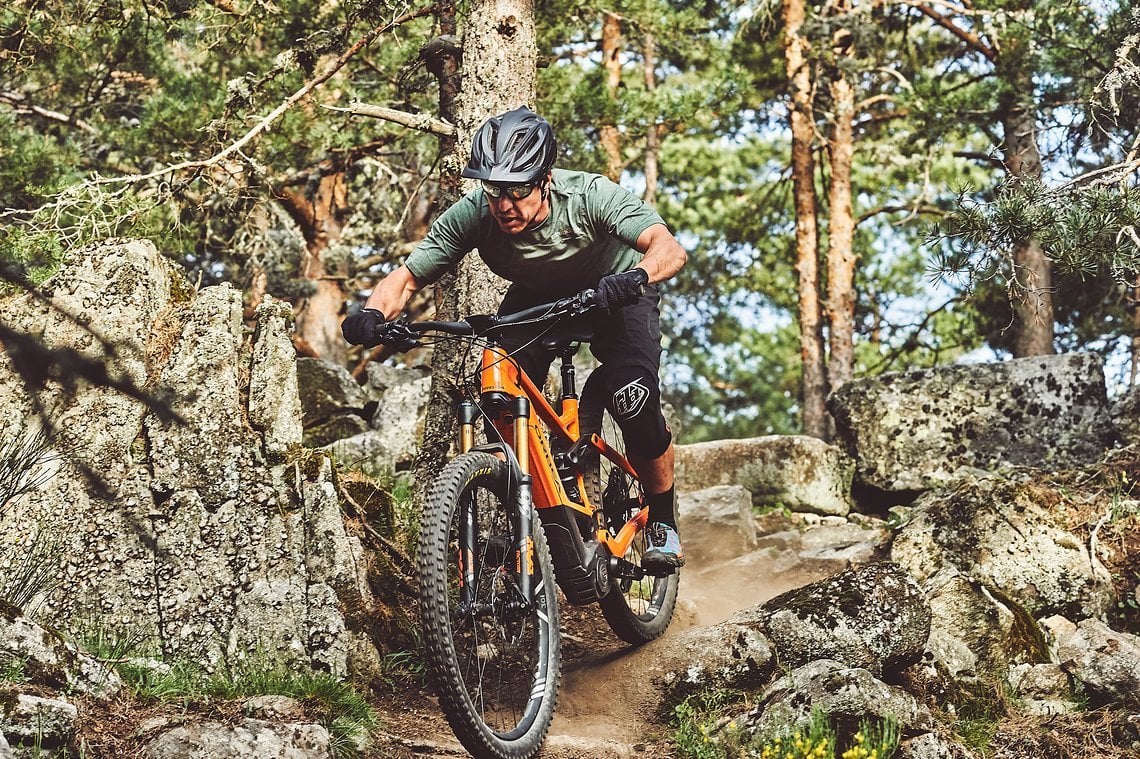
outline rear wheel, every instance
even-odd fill
[[[421,528],[420,565],[421,584],[420,609],[428,661],[443,712],[459,740],[474,756],[498,759],[522,759],[533,756],[541,747],[553,715],[560,673],[558,611],[552,565],[538,516],[531,516],[534,607],[526,607],[519,589],[519,560],[514,544],[506,464],[486,453],[464,453],[446,466],[430,491]]]
[[[611,571],[609,592],[598,601],[608,625],[619,638],[634,645],[640,645],[660,637],[666,631],[674,612],[679,588],[679,572],[660,577],[646,575],[639,579],[619,576]],[[641,507],[642,490],[639,482],[603,455],[590,455],[583,476],[588,498],[594,504],[603,506],[612,535],[616,533]],[[613,448],[625,455],[621,432],[595,392],[591,393],[588,384],[580,408],[580,424],[583,435],[597,433]],[[640,530],[622,559],[640,569],[641,558],[647,548],[645,530]]]

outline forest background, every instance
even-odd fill
[[[854,376],[974,359],[1085,350],[1105,355],[1113,390],[1134,383],[1140,319],[1135,307],[1140,254],[1136,181],[1140,158],[1140,13],[1123,2],[845,0],[742,3],[477,0],[420,4],[365,0],[15,0],[0,8],[0,259],[9,286],[41,283],[72,248],[113,237],[149,237],[200,285],[227,281],[242,289],[250,312],[268,294],[294,304],[297,350],[357,369],[385,352],[350,352],[339,336],[339,322],[381,275],[399,263],[458,192],[457,161],[474,122],[524,101],[551,120],[559,139],[559,166],[603,172],[656,205],[691,255],[689,264],[665,291],[666,396],[681,418],[685,442],[770,433],[830,434],[823,402],[828,392]],[[466,296],[447,306],[449,279],[411,303],[410,316],[473,304]],[[499,72],[477,119],[470,102],[481,71]],[[538,57],[484,42],[522,36]],[[30,345],[24,336],[1,331],[7,350]]]

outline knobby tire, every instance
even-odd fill
[[[511,498],[507,464],[487,453],[470,452],[459,456],[446,466],[430,490],[421,522],[419,565],[421,579],[420,612],[428,663],[443,713],[461,743],[473,756],[491,759],[527,759],[539,751],[553,717],[560,674],[559,616],[552,564],[540,521],[531,513],[535,577],[535,608],[528,611],[507,606],[517,595],[517,567],[511,539]],[[459,613],[459,540],[465,504],[477,505],[474,596],[479,606],[474,612]]]

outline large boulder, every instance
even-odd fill
[[[757,707],[735,722],[745,733],[758,733],[765,736],[777,736],[791,731],[808,729],[817,710],[827,714],[829,722],[847,744],[865,719],[892,720],[905,732],[933,727],[930,711],[919,704],[914,697],[899,687],[886,684],[864,669],[849,667],[839,662],[822,659],[805,664],[780,677],[760,695]]]
[[[909,514],[909,521],[897,532],[890,556],[921,582],[950,566],[998,593],[1009,597],[1035,617],[1056,613],[1079,617],[1103,613],[1113,599],[1112,579],[1077,536],[1060,526],[1056,508],[1061,502],[1061,494],[1047,485],[987,477],[963,479],[955,488],[932,491],[918,498]]]
[[[957,478],[961,469],[992,471],[1012,465],[1057,469],[1098,462],[1107,447],[1113,445],[1116,433],[1111,423],[1101,360],[1093,354],[1069,354],[976,365],[959,365],[895,373],[850,381],[830,396],[827,405],[835,420],[837,431],[855,462],[856,484],[893,494],[924,490]]]
[[[754,505],[783,506],[793,511],[812,512],[825,515],[846,515],[851,508],[850,493],[853,464],[840,449],[809,436],[766,436],[754,438],[724,440],[676,446],[676,485],[679,492],[698,490],[717,485],[739,485],[751,492]]]
[[[757,545],[756,524],[752,514],[752,502],[749,492],[740,486],[721,485],[689,493],[678,499],[678,516],[681,533],[684,537],[688,559],[696,566],[735,559],[754,549]]]
[[[27,683],[34,688],[81,694],[99,698],[111,698],[122,688],[122,681],[110,667],[81,652],[74,644],[64,640],[59,634],[34,623],[14,608],[7,608],[0,616],[0,661],[19,665],[20,672],[14,680]]]
[[[931,610],[918,583],[896,564],[882,562],[848,570],[820,581],[781,594],[756,609],[739,612],[732,621],[754,625],[770,639],[782,666],[797,667],[819,659],[833,659],[849,667],[866,669],[876,676],[903,669],[921,658],[930,631]]]
[[[991,682],[1003,680],[1011,663],[1043,663],[1049,661],[1049,652],[1042,632],[1033,618],[1019,605],[1007,598],[1004,602],[982,583],[962,574],[952,567],[946,567],[923,584],[932,612],[931,632],[927,646],[929,661],[937,667],[939,675],[951,683],[965,688],[974,686],[979,680]]]
[[[880,563],[845,571],[778,596],[761,605],[740,611],[719,625],[686,631],[655,643],[653,667],[643,674],[663,685],[663,695],[674,701],[694,691],[713,688],[758,689],[769,682],[778,665],[786,671],[822,659],[834,660],[844,667],[864,669],[876,677],[902,669],[921,658],[930,628],[930,610],[917,584],[896,565]]]
[[[276,657],[282,664],[342,673],[356,667],[375,668],[379,659],[367,636],[371,599],[361,542],[345,529],[328,457],[300,450],[300,406],[290,338],[288,306],[271,303],[260,309],[254,335],[243,327],[241,294],[226,285],[195,291],[149,242],[125,241],[79,251],[38,296],[8,297],[0,310],[7,325],[39,336],[45,346],[102,355],[98,334],[116,346],[107,363],[110,376],[147,388],[164,401],[168,414],[111,388],[48,381],[33,400],[5,354],[0,364],[0,434],[21,435],[20,421],[34,416],[35,404],[52,410],[56,450],[65,452],[54,478],[13,504],[0,520],[0,534],[14,541],[41,528],[60,537],[63,581],[36,598],[37,612],[65,631],[97,621],[110,631],[140,633],[165,656],[189,659],[210,668],[235,664],[249,655]]]
[[[303,422],[306,427],[314,426],[334,416],[350,411],[362,412],[369,400],[364,389],[355,381],[349,371],[343,367],[318,358],[302,357],[296,359],[298,382],[303,413]]]
[[[1098,619],[1084,619],[1076,625],[1055,617],[1050,619],[1048,626],[1055,638],[1056,654],[1063,669],[1081,682],[1096,702],[1116,704],[1133,708],[1140,707],[1140,636],[1114,631]]]
[[[331,759],[334,755],[332,740],[328,731],[321,725],[309,723],[281,723],[247,718],[235,725],[213,722],[192,722],[173,727],[147,743],[141,755],[146,759],[199,759],[207,756],[213,759],[244,759],[248,757],[274,757],[278,759]]]

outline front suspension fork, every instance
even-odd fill
[[[534,510],[532,492],[532,478],[528,471],[529,459],[529,438],[530,404],[527,398],[518,397],[514,399],[513,422],[514,449],[519,469],[519,477],[512,505],[514,509],[514,530],[516,565],[521,600],[526,610],[534,609],[534,591],[535,555],[532,528],[532,515]]]
[[[534,608],[536,586],[534,579],[536,569],[532,522],[533,507],[532,478],[528,472],[530,403],[526,397],[517,397],[512,404],[513,446],[518,467],[515,486],[507,488],[512,497],[508,506],[511,510],[512,544],[516,567],[518,597],[513,603],[528,611]],[[472,610],[476,602],[476,553],[478,549],[478,524],[477,503],[473,497],[461,504],[459,539],[460,609]],[[463,453],[472,448],[474,423],[478,412],[475,404],[466,401],[460,404],[460,448]]]

